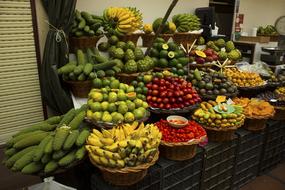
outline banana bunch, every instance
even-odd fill
[[[196,15],[190,14],[176,14],[178,15],[174,15],[172,18],[173,23],[176,25],[178,33],[179,32],[186,32],[190,31],[199,30],[200,28],[200,20]]]
[[[125,34],[131,33],[141,28],[142,26],[142,16],[140,12],[135,8],[117,7],[110,7],[106,9],[105,9],[103,13],[104,24],[104,28],[108,33],[116,35],[121,36]]]
[[[103,130],[101,132],[93,128],[93,131],[87,139],[86,142],[86,150],[88,151],[91,162],[95,165],[101,165],[101,166],[114,168],[133,167],[145,163],[152,161],[156,153],[157,153],[160,142],[162,136],[159,130],[155,125],[151,124],[147,124],[146,127],[142,122],[139,126],[137,121],[131,124],[127,124],[119,125],[109,130]]]

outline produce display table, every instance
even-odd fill
[[[91,190],[105,190],[109,189],[122,190],[141,190],[152,189],[159,190],[182,189],[193,189],[197,190],[208,189],[238,189],[251,181],[256,177],[273,168],[284,159],[285,147],[285,123],[281,121],[277,121],[269,120],[265,131],[259,134],[253,133],[243,129],[238,129],[236,133],[233,141],[222,143],[209,143],[205,146],[197,149],[197,153],[195,157],[186,161],[173,161],[162,158],[153,166],[149,170],[147,176],[137,184],[127,187],[114,186],[104,181],[98,170],[87,163],[78,168],[78,167],[71,173],[85,172],[84,177],[78,177],[76,186],[70,181],[72,175],[67,175],[63,174],[55,177],[57,181],[67,185],[73,186],[79,189],[86,189],[86,185],[91,185]]]

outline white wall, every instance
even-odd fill
[[[277,18],[283,15],[285,15],[285,0],[240,0],[240,4],[239,13],[244,14],[244,19],[243,30],[244,32],[248,32],[248,34],[251,34],[251,31],[253,27],[263,26],[270,25],[268,24],[274,25],[275,22]]]
[[[151,23],[154,19],[159,17],[163,17],[172,1],[173,0],[77,0],[77,9],[82,10],[88,11],[92,13],[100,15],[103,11],[106,8],[112,6],[126,6],[137,7],[143,14],[144,22],[147,23]],[[179,13],[188,13],[186,12],[194,13],[195,9],[199,7],[208,7],[209,3],[209,0],[179,0],[171,15],[169,16]]]

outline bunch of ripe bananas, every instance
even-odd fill
[[[142,15],[138,9],[130,7],[110,7],[106,9],[105,9],[103,13],[104,23],[104,30],[111,34],[117,35],[120,36],[127,34],[132,33],[142,27]]]
[[[94,165],[100,165],[105,167],[116,168],[133,167],[145,163],[151,162],[158,151],[158,147],[162,136],[159,130],[155,125],[151,124],[147,124],[146,127],[142,122],[139,126],[137,121],[132,124],[127,124],[119,125],[109,130],[102,130],[102,133],[94,128],[93,131],[87,139],[86,142],[86,150],[88,151],[90,160]]]
[[[174,15],[172,18],[173,23],[176,25],[178,33],[179,32],[186,32],[190,31],[199,30],[200,28],[200,20],[196,15],[190,14],[176,14],[178,15]]]

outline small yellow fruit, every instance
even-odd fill
[[[169,22],[169,29],[170,33],[174,33],[176,30],[176,26],[173,22]]]
[[[147,34],[149,34],[153,32],[153,29],[151,24],[144,24],[143,29],[143,31]]]

